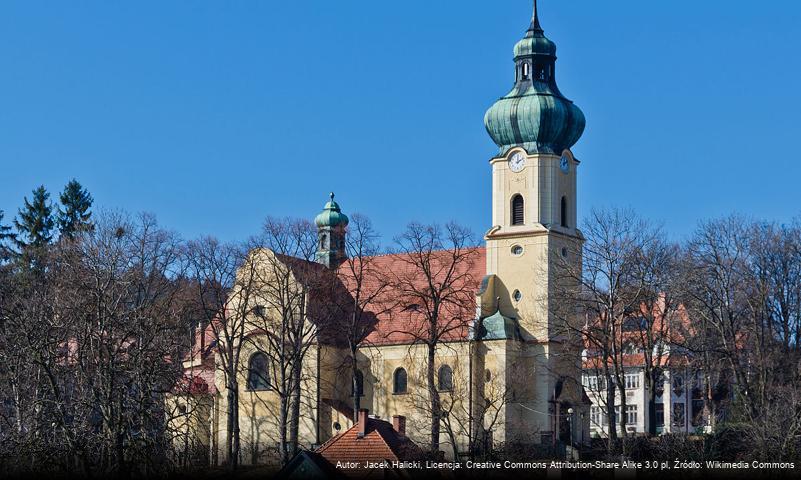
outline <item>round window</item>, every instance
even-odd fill
[[[519,290],[515,290],[512,295],[514,300],[517,302],[519,302],[522,298],[522,294]]]
[[[522,246],[518,245],[514,245],[511,249],[511,253],[516,256],[518,256],[522,255],[524,250]]]

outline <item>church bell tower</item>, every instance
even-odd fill
[[[580,234],[576,227],[577,177],[579,163],[570,150],[584,132],[585,120],[582,111],[561,93],[556,83],[556,45],[546,37],[540,24],[536,2],[530,26],[514,49],[514,84],[511,91],[492,105],[485,115],[485,128],[499,148],[498,154],[490,160],[492,175],[492,227],[487,233],[487,273],[496,275],[500,283],[500,312],[519,319],[521,328],[529,338],[546,338],[550,336],[547,303],[549,299],[549,268],[554,260],[554,255],[577,256],[576,241],[580,242]]]
[[[564,340],[565,311],[574,311],[559,295],[561,288],[559,270],[564,265],[580,269],[582,237],[577,227],[577,179],[579,163],[570,150],[584,132],[585,118],[580,109],[562,94],[556,83],[556,45],[546,37],[540,23],[535,0],[530,26],[514,48],[514,83],[511,91],[492,105],[484,116],[485,128],[500,150],[489,162],[492,174],[492,227],[486,232],[487,274],[492,280],[492,294],[481,297],[482,316],[494,311],[505,318],[514,319],[520,331],[520,342],[504,349],[508,369],[523,364],[525,372],[516,372],[510,380],[515,389],[522,390],[515,408],[507,408],[508,432],[523,424],[517,432],[525,438],[542,434],[543,441],[553,441],[563,430],[567,406],[579,407],[581,386],[569,380],[581,377],[576,370],[580,357],[575,345]]]

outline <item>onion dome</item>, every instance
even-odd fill
[[[330,195],[330,201],[326,203],[321,213],[316,216],[315,222],[318,227],[328,227],[347,226],[349,221],[347,216],[341,212],[339,205],[334,200],[334,195],[333,191]]]
[[[486,113],[484,121],[488,133],[499,147],[501,156],[512,147],[521,146],[529,153],[560,154],[578,141],[584,131],[585,117],[578,107],[562,95],[556,84],[555,77],[556,45],[546,37],[540,25],[535,1],[531,24],[524,37],[514,47],[514,59],[516,71],[515,84],[511,92],[496,102]]]

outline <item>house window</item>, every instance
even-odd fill
[[[355,394],[360,397],[364,395],[364,381],[362,372],[356,369],[354,377],[352,380],[351,391],[352,389],[351,395],[354,396],[354,382],[355,384]]]
[[[407,373],[405,369],[401,367],[395,370],[393,377],[393,394],[402,394],[407,393]]]
[[[639,388],[640,383],[640,379],[639,374],[625,374],[625,390],[635,390]]]
[[[601,412],[600,407],[596,406],[591,406],[590,410],[590,414],[591,426],[594,427],[601,425]]]
[[[655,403],[655,422],[657,427],[664,427],[664,403]]]
[[[567,214],[567,200],[566,196],[562,196],[561,201],[561,226],[564,227],[568,227]]]
[[[440,367],[438,374],[438,383],[440,391],[451,391],[453,388],[453,373],[451,367],[444,365]]]
[[[637,405],[626,405],[626,425],[636,425],[638,420],[637,416],[638,414],[638,409]]]
[[[259,352],[252,355],[249,361],[247,384],[247,389],[252,391],[269,389],[270,385],[268,367],[269,363],[266,355]]]
[[[516,194],[512,199],[512,222],[511,222],[513,226],[520,225],[524,225],[524,200],[521,194]]]
[[[672,408],[672,422],[673,426],[680,427],[685,427],[685,403],[673,403]]]
[[[682,376],[678,374],[674,374],[672,384],[674,395],[678,396],[682,394],[684,389],[684,380]]]

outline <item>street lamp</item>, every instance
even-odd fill
[[[569,445],[572,451],[573,445],[572,446],[573,441],[573,421],[574,409],[570,406],[567,411],[568,416],[569,428]],[[571,450],[571,454],[572,456],[572,452]]]

